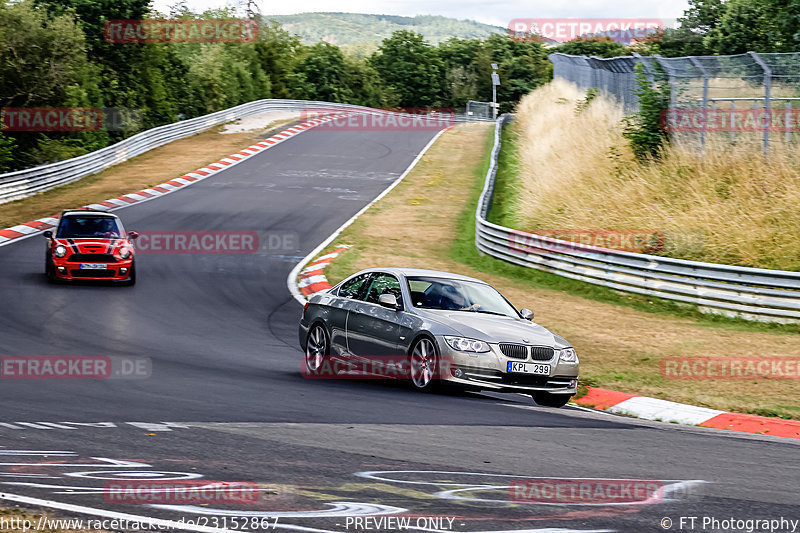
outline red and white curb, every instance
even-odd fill
[[[287,129],[225,158],[177,178],[152,187],[100,202],[87,205],[81,207],[108,210],[115,210],[160,197],[212,176],[253,156],[302,132],[334,119],[335,115],[317,119],[309,120]],[[58,214],[0,230],[0,246],[6,245],[56,227],[61,214]]]
[[[306,266],[299,274],[297,278],[297,287],[304,296],[309,299],[315,294],[325,291],[331,288],[323,271],[331,262],[335,258],[351,246],[348,245],[342,245],[329,253],[322,255]]]
[[[734,413],[673,402],[593,387],[589,387],[589,392],[584,396],[574,400],[576,404],[610,412],[650,420],[689,425],[800,439],[800,421]]]

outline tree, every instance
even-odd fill
[[[579,37],[575,39],[565,43],[552,49],[552,51],[571,55],[578,55],[595,56],[603,58],[607,58],[628,55],[629,53],[626,47],[620,43],[614,41],[608,36]]]
[[[334,102],[349,102],[353,97],[353,92],[350,85],[349,70],[346,65],[344,56],[338,48],[325,42],[321,42],[309,48],[304,57],[297,64],[292,78],[291,87],[292,93],[296,98],[301,99]]]
[[[479,74],[478,79],[479,92],[486,95],[487,101],[491,93],[491,80],[488,74],[491,70],[491,63],[497,63],[501,84],[498,88],[497,95],[500,112],[510,112],[522,96],[552,79],[552,64],[547,58],[547,52],[541,42],[535,41],[513,40],[505,35],[493,35],[485,41],[483,48],[476,61],[476,70]],[[479,73],[488,73],[483,76]]]
[[[267,22],[261,18],[258,40],[255,44],[255,49],[261,68],[269,78],[273,98],[290,98],[291,96],[287,83],[290,75],[293,71],[295,64],[305,47],[300,42],[299,38],[280,27],[278,23],[274,21]]]
[[[729,0],[725,4],[717,26],[709,31],[704,41],[708,49],[717,54],[729,54],[744,53],[748,51],[765,52],[797,52],[800,41],[800,0]]]
[[[14,152],[16,147],[13,139],[0,132],[0,173],[10,172],[16,169],[16,160],[14,156]]]
[[[25,0],[9,5],[0,3],[0,107],[98,107],[102,105],[102,98],[96,83],[97,70],[88,60],[84,35],[71,10],[63,10],[59,15],[53,15],[30,0]],[[48,139],[52,147],[66,150],[77,155],[104,146],[109,140],[104,132],[51,133],[47,138],[41,133],[30,132],[18,133],[9,132],[5,144],[5,167],[24,168],[32,164],[48,162],[53,159],[35,149],[43,139]],[[9,147],[15,148],[9,156]]]
[[[384,40],[376,53],[369,58],[369,63],[379,74],[386,84],[399,94],[399,105],[407,107],[428,107],[441,105],[444,71],[443,65],[436,48],[425,41],[422,35],[408,31],[395,31],[390,38]]]

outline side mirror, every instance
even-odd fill
[[[392,309],[397,310],[399,307],[395,294],[386,294],[381,294],[378,299],[378,302],[381,306]]]
[[[135,231],[129,231],[128,234],[129,239],[134,240],[138,238],[139,237],[139,233]]]
[[[50,239],[52,239],[53,235],[52,231],[51,231],[47,230],[49,231],[44,231],[42,235],[43,235],[43,237]]]
[[[530,309],[524,308],[520,310],[520,314],[523,319],[528,320],[533,320],[534,316],[534,313]]]

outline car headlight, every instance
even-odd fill
[[[466,352],[482,353],[490,351],[489,345],[485,342],[478,340],[463,337],[445,336],[445,340],[450,347],[456,350]]]
[[[567,349],[558,350],[560,360],[564,362],[570,363],[574,363],[578,362],[577,354],[573,348],[565,348]]]
[[[131,253],[131,250],[127,247],[121,247],[119,251],[119,255],[122,259],[126,259],[130,257]]]
[[[66,255],[67,251],[66,247],[62,245],[57,245],[54,250],[53,253],[55,257],[62,258]]]

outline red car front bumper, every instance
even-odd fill
[[[132,257],[125,260],[119,258],[116,262],[110,263],[88,263],[94,265],[102,265],[104,268],[83,268],[87,263],[70,262],[65,259],[53,258],[53,271],[57,279],[62,280],[102,280],[123,281],[129,279],[133,261]]]

